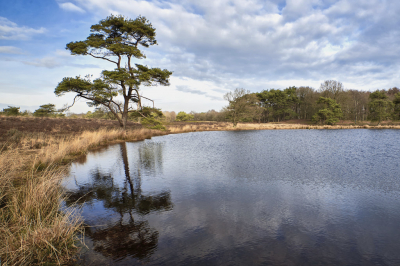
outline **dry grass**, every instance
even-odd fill
[[[64,168],[49,166],[41,172],[27,166],[23,160],[26,159],[17,151],[7,151],[0,154],[0,256],[2,265],[39,265],[49,262],[61,264],[69,260],[76,249],[75,244],[77,240],[75,232],[80,228],[81,222],[79,215],[69,212],[60,212],[63,194],[60,187],[60,182],[64,174]]]
[[[375,126],[363,125],[337,125],[333,126],[325,125],[315,125],[293,124],[269,123],[264,124],[252,123],[238,123],[235,128],[232,123],[218,123],[210,125],[211,124],[204,124],[198,123],[200,124],[176,125],[171,125],[167,126],[167,130],[171,133],[180,133],[198,131],[209,131],[232,130],[272,130],[295,129],[359,129],[363,128],[374,129],[400,129],[400,125],[379,125]]]
[[[41,167],[46,166],[55,161],[59,162],[69,158],[68,157],[84,154],[90,149],[94,148],[100,145],[105,145],[111,142],[124,141],[136,141],[145,139],[155,135],[164,134],[161,132],[154,131],[147,129],[141,129],[129,131],[119,130],[114,129],[112,130],[101,130],[93,132],[87,131],[78,136],[59,140],[53,139],[48,140],[51,144],[45,149],[42,149],[38,155],[38,163]]]
[[[42,265],[50,262],[60,265],[64,264],[72,258],[76,250],[77,234],[81,227],[82,221],[77,213],[72,213],[66,210],[61,211],[64,194],[60,183],[66,172],[65,162],[85,153],[89,149],[114,142],[140,140],[165,133],[147,129],[142,129],[127,131],[112,129],[114,130],[101,130],[94,132],[85,132],[76,136],[57,137],[41,134],[23,134],[14,131],[4,145],[0,157],[0,258],[3,265]]]

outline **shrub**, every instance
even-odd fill
[[[61,113],[62,112],[57,111],[54,104],[44,104],[46,105],[41,105],[39,109],[35,110],[35,111],[33,114],[34,116],[39,117],[65,117],[65,114]]]
[[[131,119],[140,118],[142,117],[142,115],[146,117],[161,118],[164,116],[162,111],[161,110],[161,109],[144,106],[140,112],[133,112],[129,114],[129,118]]]
[[[144,117],[146,118],[142,118],[141,123],[144,127],[152,129],[162,130],[166,130],[165,126],[163,126],[162,122],[161,122],[155,118],[151,117]]]
[[[182,111],[180,112],[176,115],[176,121],[184,121],[193,120],[194,118],[194,116],[190,114],[185,113],[185,112]]]
[[[7,115],[8,116],[16,116],[21,115],[20,110],[19,112],[20,107],[16,107],[8,106],[8,108],[4,108],[3,110],[3,114]]]

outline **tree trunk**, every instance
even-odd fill
[[[122,115],[122,127],[125,131],[126,129],[127,123],[128,113],[126,112],[125,111]]]
[[[127,121],[128,117],[129,101],[130,96],[129,95],[126,97],[124,97],[124,103],[122,117],[122,127],[125,131],[126,129]]]
[[[109,106],[104,105],[110,110],[110,111],[118,121],[121,127],[124,128],[125,128],[126,122],[124,126],[124,124],[123,119],[120,118],[117,112],[116,112]]]

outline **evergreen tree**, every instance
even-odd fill
[[[35,111],[33,114],[34,116],[39,117],[47,117],[56,116],[57,112],[57,111],[54,104],[44,104],[46,105],[41,105],[39,109],[35,110]]]
[[[20,111],[20,107],[18,107],[8,106],[8,108],[4,108],[3,110],[3,114],[7,115],[8,116],[16,116],[21,115]]]
[[[395,99],[393,100],[394,110],[393,115],[393,119],[398,120],[400,120],[400,92],[395,94]]]
[[[296,94],[296,87],[289,87],[282,91],[282,90],[273,89],[269,90],[265,90],[260,93],[256,94],[265,110],[265,114],[267,115],[275,121],[275,120],[279,121],[289,119],[296,115],[295,110],[296,105],[299,101],[299,100]]]
[[[370,101],[368,105],[369,109],[369,117],[372,121],[376,121],[380,124],[382,120],[389,118],[391,116],[393,107],[393,103],[388,99],[388,97],[384,91],[380,91],[378,90],[372,93],[369,95]]]
[[[146,48],[151,46],[157,44],[155,29],[149,21],[144,17],[139,16],[135,20],[127,19],[122,16],[116,16],[112,15],[96,24],[91,26],[91,33],[85,41],[81,41],[68,43],[66,49],[70,51],[72,55],[87,55],[113,63],[117,67],[113,70],[104,70],[101,77],[92,81],[88,76],[85,78],[78,77],[74,78],[69,77],[62,80],[55,89],[55,93],[58,97],[68,92],[72,92],[76,94],[75,98],[84,98],[88,101],[89,106],[103,106],[109,109],[109,110],[119,122],[121,126],[125,129],[129,112],[142,112],[142,97],[139,90],[141,85],[149,86],[154,85],[169,85],[169,78],[172,72],[158,68],[150,68],[146,66],[138,64],[132,65],[132,59],[144,59],[145,56],[139,48],[144,47]],[[123,101],[122,104],[115,98],[122,95]],[[129,104],[137,104],[136,109]]]
[[[312,120],[317,123],[321,123],[325,124],[332,125],[336,124],[342,116],[342,112],[340,104],[336,103],[336,101],[335,100],[330,98],[320,97],[317,102],[317,104],[323,104],[325,108],[321,109],[313,116]]]

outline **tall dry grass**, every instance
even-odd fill
[[[62,205],[64,194],[60,183],[66,173],[65,160],[69,161],[79,155],[84,154],[88,150],[97,146],[117,141],[127,141],[140,140],[164,133],[147,129],[141,129],[133,131],[113,130],[102,130],[94,132],[87,132],[74,136],[57,137],[40,134],[19,134],[22,132],[13,132],[0,151],[0,257],[2,265],[41,265],[51,263],[62,265],[69,261],[77,251],[77,233],[81,229],[82,221],[79,214],[66,210],[62,210]]]
[[[52,162],[59,162],[70,159],[68,157],[84,154],[90,149],[100,145],[105,145],[111,142],[120,141],[135,141],[150,138],[151,136],[163,134],[164,133],[148,129],[141,129],[129,131],[126,131],[118,129],[112,130],[101,130],[93,132],[89,131],[86,131],[79,135],[59,140],[53,138],[47,141],[52,143],[38,153],[37,164],[40,168],[48,165]]]
[[[25,164],[24,157],[17,151],[7,151],[0,154],[0,256],[2,265],[39,265],[51,262],[61,265],[70,259],[76,249],[75,243],[77,242],[76,231],[81,227],[81,221],[79,215],[69,212],[60,212],[63,196],[60,184],[61,179],[64,175],[64,168],[50,166],[39,172]]]

